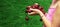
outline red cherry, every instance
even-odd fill
[[[39,4],[37,3],[36,3],[31,7],[34,9],[38,9],[39,8]]]
[[[42,21],[42,19],[39,20]]]
[[[31,13],[31,10],[26,10],[27,13]]]
[[[35,6],[32,6],[33,9],[35,9]]]
[[[31,6],[27,6],[26,10],[27,8],[26,12],[28,13],[31,13],[33,11],[30,10]]]
[[[40,7],[37,5],[33,5],[32,8],[34,9],[38,9]]]
[[[30,19],[26,16],[25,20],[28,21]]]
[[[32,6],[27,6],[26,10],[27,9],[30,9],[31,7]]]
[[[35,3],[35,8],[38,9],[39,8],[39,4],[37,3]]]

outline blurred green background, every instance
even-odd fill
[[[26,6],[33,5],[35,3],[39,3],[39,5],[43,6],[45,11],[47,12],[52,0],[0,0],[0,27],[42,27],[43,26],[43,22],[40,21],[40,16],[38,15],[31,16],[27,15],[29,16],[29,21],[27,23],[25,20],[26,14],[25,16],[26,12],[25,14]]]

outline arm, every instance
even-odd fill
[[[51,27],[51,23],[45,16],[40,10],[36,9],[29,9],[37,13],[41,16],[44,23],[47,27]]]
[[[40,11],[39,14],[41,16],[44,23],[47,27],[51,27],[51,22],[46,18],[44,14]]]

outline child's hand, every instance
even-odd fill
[[[39,14],[40,10],[31,8],[29,9],[34,12],[28,13],[30,15],[36,14]]]

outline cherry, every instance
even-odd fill
[[[31,10],[26,10],[27,13],[31,13]]]
[[[42,19],[39,20],[42,21]]]
[[[32,11],[29,9],[33,7],[29,6],[25,9],[28,9],[26,11],[27,13],[31,13]]]
[[[26,10],[27,8],[29,10],[31,7],[32,6],[27,6]]]
[[[39,4],[37,3],[36,3],[31,7],[34,9],[38,9],[39,8]]]
[[[26,16],[25,20],[28,21],[30,19]]]

